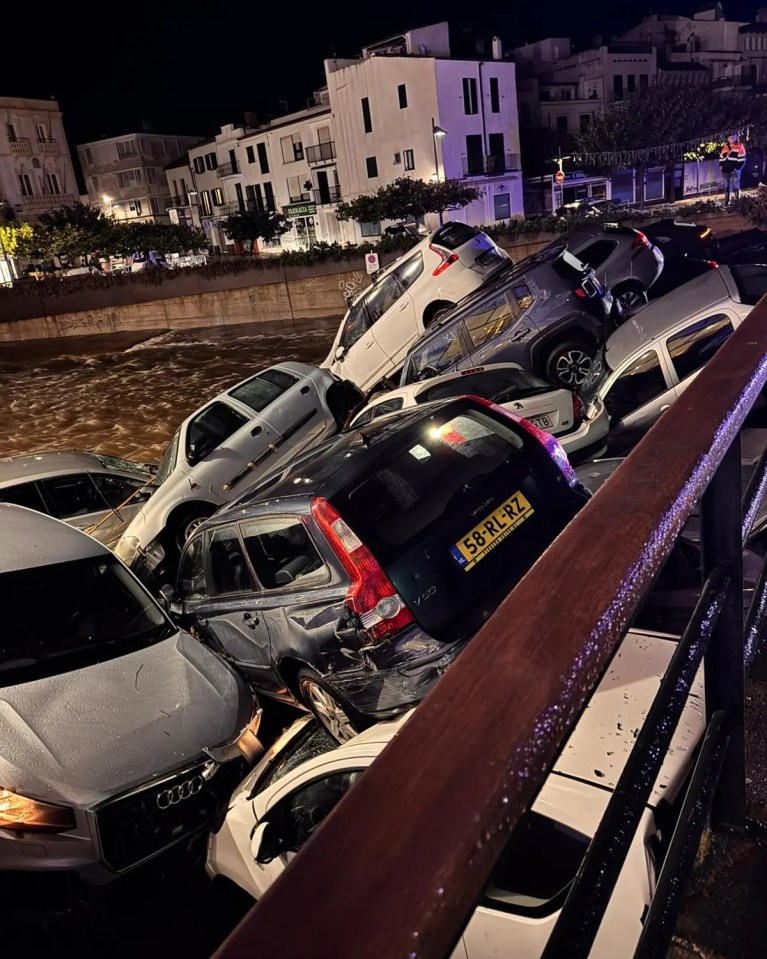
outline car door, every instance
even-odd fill
[[[674,402],[676,395],[672,375],[665,361],[663,351],[653,348],[631,357],[606,382],[600,393],[610,418],[611,429],[608,439],[608,454],[613,455],[632,447],[666,409]]]
[[[104,519],[110,511],[108,506],[90,475],[86,473],[74,474],[50,478],[39,481],[39,487],[51,515],[79,529],[88,530]]]
[[[411,345],[423,331],[423,310],[416,309],[416,303],[409,291],[424,273],[424,262],[423,253],[419,250],[394,269],[382,284],[380,294],[371,297],[368,309],[374,313],[379,307],[388,309],[387,313],[374,322],[373,333],[378,344],[391,361],[393,371],[400,368]],[[391,298],[392,302],[386,308],[387,298]]]
[[[255,580],[240,537],[237,525],[219,527],[195,537],[186,548],[180,566],[178,590],[184,597],[184,612],[191,620],[201,639],[232,662],[254,687],[264,692],[278,693],[282,687],[274,668],[267,617],[263,615],[261,590]]]
[[[375,290],[374,287],[352,305],[345,320],[332,369],[335,374],[356,384],[361,390],[366,391],[375,386],[392,362],[376,340],[372,328],[374,322],[367,309],[367,301]]]
[[[674,391],[677,398],[681,395],[709,360],[730,337],[739,321],[737,317],[728,311],[722,311],[704,318],[690,323],[666,339],[665,346],[668,357],[668,362],[676,380]]]

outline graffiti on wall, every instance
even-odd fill
[[[363,284],[365,277],[361,271],[357,270],[350,274],[339,280],[338,286],[345,301],[347,301],[359,292]]]

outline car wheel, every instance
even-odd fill
[[[215,511],[215,507],[209,507],[201,504],[178,514],[171,521],[167,542],[175,549],[176,553],[180,555],[187,541],[198,527]]]
[[[424,329],[428,328],[449,312],[454,308],[454,303],[442,302],[435,306],[424,318]]]
[[[298,676],[298,685],[302,701],[331,736],[341,743],[346,742],[355,736],[364,727],[355,710],[314,671],[303,669]]]
[[[646,289],[638,283],[620,285],[613,292],[615,303],[619,306],[623,316],[618,322],[628,317],[638,309],[643,306],[648,302],[648,294]]]
[[[559,385],[572,389],[579,387],[590,370],[592,362],[596,354],[596,348],[593,344],[580,340],[567,340],[557,345],[550,354],[546,364],[546,376],[552,384]]]

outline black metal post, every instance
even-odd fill
[[[704,580],[715,566],[723,565],[729,577],[721,613],[714,629],[705,659],[706,713],[709,718],[720,709],[725,712],[729,745],[711,811],[712,824],[744,830],[746,817],[744,716],[745,708],[744,630],[742,539],[741,447],[739,433],[726,454],[703,496],[701,509],[702,571]]]

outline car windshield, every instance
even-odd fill
[[[500,369],[467,371],[460,376],[438,383],[419,394],[416,403],[422,403],[464,395],[475,395],[502,403],[514,399],[520,399],[548,392],[553,389],[550,385],[521,369]]]
[[[105,469],[123,472],[139,472],[137,473],[152,472],[152,467],[148,464],[141,464],[116,457],[102,454],[98,454],[98,459]]]
[[[177,460],[180,436],[180,429],[174,435],[165,450],[161,459],[154,481],[158,486],[164,482],[168,478],[175,468]]]
[[[104,555],[75,561],[0,574],[0,607],[3,611],[3,629],[0,641],[0,687],[60,674],[120,656],[173,635],[175,629],[149,595],[114,556]]]
[[[730,269],[738,289],[741,301],[745,305],[755,306],[767,291],[767,266],[759,264],[744,264],[736,266],[731,266]]]

